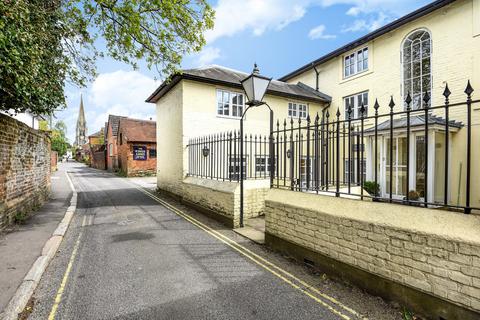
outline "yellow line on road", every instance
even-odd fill
[[[302,292],[335,314],[346,320],[352,319],[349,316],[338,310],[333,307],[314,295],[315,294],[329,301],[358,318],[368,320],[354,310],[346,306],[337,300],[321,292],[317,289],[267,260],[248,249],[238,243],[206,225],[165,201],[159,198],[150,192],[134,184],[136,189],[137,189],[175,213],[201,229],[229,246],[244,256],[248,258],[282,280],[290,285],[294,288]],[[299,283],[301,286],[294,283],[295,282]],[[313,294],[307,290],[313,291]]]
[[[81,228],[78,236],[73,250],[68,263],[67,268],[64,275],[61,283],[56,295],[55,300],[48,318],[48,320],[54,320],[64,291],[76,256],[82,235],[83,235],[83,228]],[[84,218],[82,225],[84,225],[85,221],[85,215]]]

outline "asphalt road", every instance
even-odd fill
[[[108,173],[73,163],[67,167],[78,194],[79,202],[75,216],[59,251],[44,275],[34,295],[34,308],[28,319],[319,319],[360,319],[367,315],[370,319],[401,319],[399,311],[374,298],[370,297],[354,289],[338,284],[319,280],[312,289],[282,271],[304,276],[301,280],[316,281],[322,277],[305,272],[305,268],[267,251],[222,227],[217,223],[193,213],[191,221],[167,208],[131,183],[128,179],[117,177]]]

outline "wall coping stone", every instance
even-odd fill
[[[313,194],[277,189],[272,189],[267,193],[266,203],[273,202],[288,207],[295,207],[336,217],[374,224],[378,226],[384,226],[422,234],[432,234],[449,240],[465,242],[480,245],[480,216],[426,208],[387,203],[364,201]]]

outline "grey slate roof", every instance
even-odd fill
[[[240,81],[250,74],[220,66],[214,65],[200,68],[190,69],[183,70],[181,74],[174,75],[170,80],[163,83],[147,98],[146,102],[155,103],[181,80],[184,79],[197,81],[228,86],[241,89]],[[291,84],[276,80],[272,80],[267,90],[267,94],[275,95],[317,102],[331,102],[331,97],[323,93],[319,92],[303,83]]]
[[[425,116],[423,115],[410,116],[410,124],[411,128],[425,125]],[[443,118],[433,115],[428,115],[428,125],[436,125],[445,126],[446,120]],[[393,129],[407,128],[407,117],[401,117],[393,120]],[[384,131],[390,129],[390,119],[381,123],[377,127],[377,131]],[[459,128],[463,127],[463,123],[452,120],[453,121],[449,121],[449,127],[454,128]],[[374,127],[364,130],[365,133],[372,133],[376,130]]]
[[[113,136],[117,136],[118,134],[118,130],[120,119],[125,118],[127,117],[114,115],[109,115],[108,122],[109,123],[111,124],[112,130],[112,134]],[[108,129],[108,126],[107,127]]]

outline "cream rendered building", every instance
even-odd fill
[[[186,70],[160,85],[154,93],[146,100],[157,105],[157,184],[160,189],[176,194],[182,194],[182,182],[187,175],[188,165],[188,154],[187,145],[190,139],[216,133],[239,130],[241,112],[245,107],[245,97],[240,82],[249,74],[219,66],[209,66],[201,68]],[[280,81],[272,80],[267,90],[264,100],[273,110],[275,119],[300,118],[305,120],[308,114],[320,113],[330,102],[330,97],[302,83],[290,84]],[[259,107],[249,110],[244,123],[245,132],[251,134],[260,134],[265,135],[269,133],[269,112],[267,107]]]
[[[353,108],[353,118],[358,118],[360,105],[364,101],[368,116],[374,115],[373,105],[377,98],[380,106],[378,114],[387,114],[391,111],[388,106],[391,96],[396,104],[394,111],[403,111],[405,107],[403,102],[408,92],[413,96],[412,109],[422,108],[422,98],[426,91],[431,95],[431,104],[436,107],[444,103],[443,92],[447,83],[451,92],[450,103],[465,102],[466,98],[464,91],[469,79],[474,90],[473,101],[480,90],[480,0],[441,0],[434,2],[332,52],[280,78],[280,80],[291,84],[301,82],[319,89],[332,97],[329,113],[334,114],[339,108],[343,118],[349,102]],[[414,129],[410,136],[410,171],[411,179],[407,190],[405,161],[406,135],[404,128],[394,129],[394,181],[392,189],[394,197],[403,198],[408,190],[416,190],[420,192],[423,186],[421,166],[426,166],[428,171],[428,190],[435,190],[427,194],[429,202],[441,202],[443,198],[444,183],[445,149],[444,110],[434,110],[433,116],[430,120],[428,162],[424,164],[422,120],[418,121],[418,130]],[[449,121],[455,121],[451,127],[449,140],[450,144],[448,202],[461,205],[465,202],[466,127],[467,107],[451,108]],[[472,164],[471,206],[480,207],[480,172],[478,164],[480,159],[480,106],[474,103],[472,114]],[[382,195],[388,194],[389,163],[388,154],[390,140],[387,129],[379,133],[378,155],[379,159],[377,171]],[[374,180],[373,142],[371,136],[365,139],[366,180]],[[373,127],[373,118],[365,122],[366,127]],[[379,123],[383,122],[387,118],[382,118]]]

